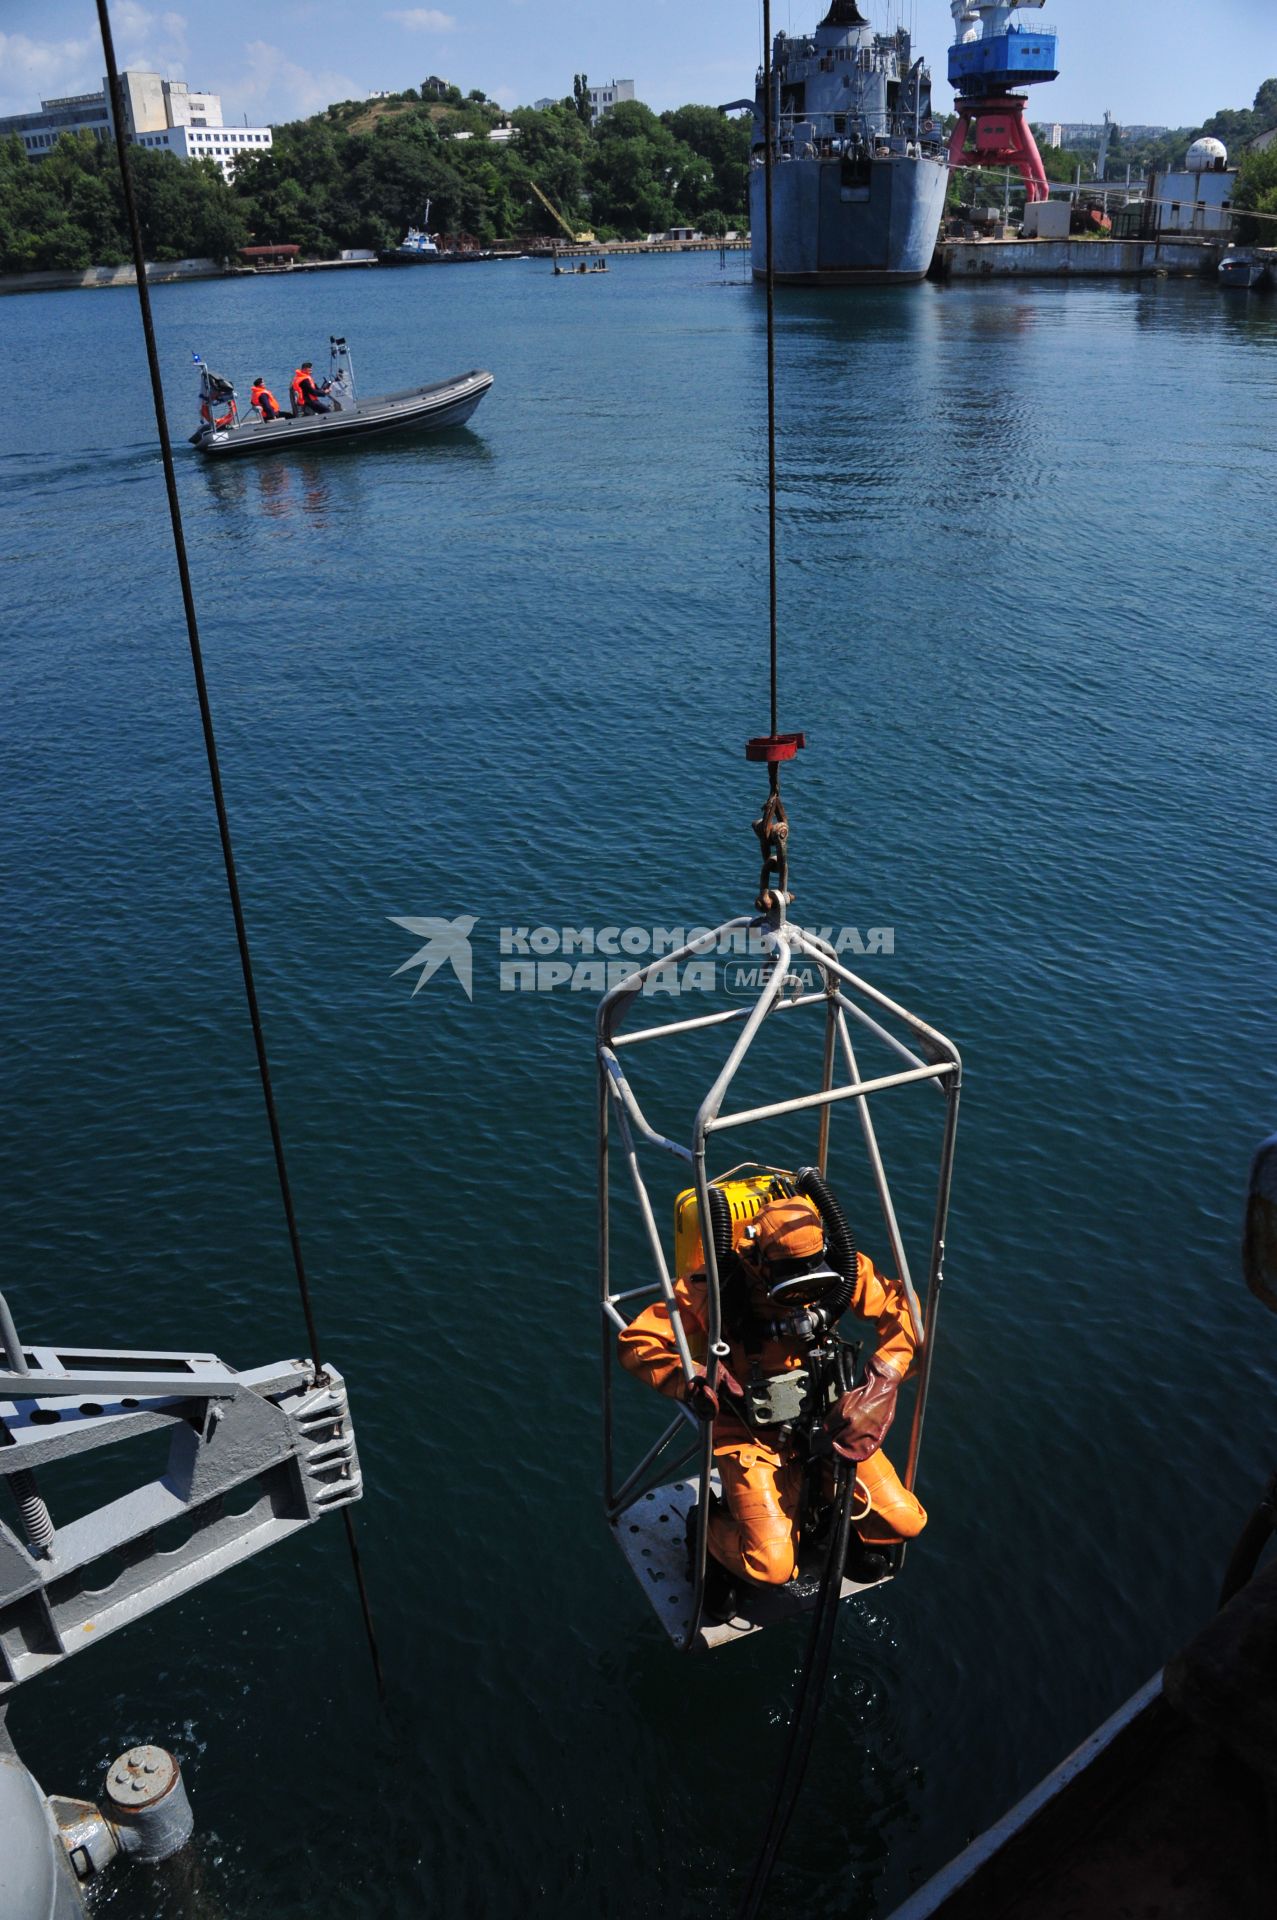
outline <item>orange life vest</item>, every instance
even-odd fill
[[[318,392],[311,372],[298,367],[292,378],[291,389],[295,407],[299,408]]]
[[[258,383],[253,386],[250,398],[250,405],[261,408],[263,402],[267,402],[271,410],[275,412],[279,411],[278,404],[274,396],[264,384]]]

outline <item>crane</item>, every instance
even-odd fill
[[[1012,20],[1021,9],[1041,10],[1046,0],[950,0],[958,39],[949,49],[948,78],[956,93],[957,120],[950,142],[950,167],[1015,165],[1024,180],[1028,202],[1047,199],[1049,184],[1036,143],[1023,113],[1028,99],[1017,89],[1057,79],[1055,31],[1028,27]]]
[[[595,236],[592,230],[575,231],[535,181],[529,181],[532,190],[557,223],[563,228],[573,242],[579,244],[589,244],[594,242]]]

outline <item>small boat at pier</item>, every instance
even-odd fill
[[[378,257],[382,265],[423,264],[427,265],[472,263],[501,257],[493,251],[474,244],[464,245],[440,246],[436,235],[429,231],[430,203],[427,199],[421,227],[409,226],[403,240],[398,247],[381,251]]]
[[[494,381],[492,373],[477,369],[431,384],[361,400],[357,398],[349,349],[344,338],[334,337],[330,340],[331,372],[318,391],[323,411],[264,418],[256,409],[241,418],[233,385],[200,360],[200,426],[189,438],[199,452],[214,458],[270,453],[393,432],[427,432],[460,426],[469,419]]]
[[[1221,285],[1233,288],[1249,289],[1259,286],[1266,278],[1266,265],[1249,250],[1230,248],[1224,255],[1219,263],[1218,274]]]

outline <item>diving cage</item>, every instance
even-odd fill
[[[731,919],[634,971],[606,992],[597,1013],[598,1115],[598,1260],[601,1310],[604,1501],[608,1523],[662,1625],[681,1652],[720,1646],[813,1605],[819,1584],[808,1567],[783,1588],[749,1590],[748,1605],[732,1622],[702,1622],[709,1504],[699,1491],[714,1484],[713,1429],[681,1402],[663,1432],[630,1469],[618,1474],[614,1386],[617,1335],[644,1306],[660,1298],[668,1305],[685,1386],[699,1373],[678,1311],[670,1265],[639,1150],[675,1157],[689,1168],[700,1223],[711,1220],[709,1187],[725,1182],[736,1167],[711,1177],[708,1154],[721,1135],[811,1112],[817,1118],[816,1167],[823,1179],[827,1172],[833,1108],[854,1100],[869,1172],[918,1345],[916,1384],[903,1483],[912,1492],[916,1484],[944,1272],[945,1244],[961,1079],[961,1055],[947,1038],[844,965],[831,939],[791,924],[776,907]],[[924,1291],[916,1290],[870,1104],[915,1085],[935,1088],[945,1102]],[[734,1026],[741,1028],[692,1121],[690,1145],[668,1137],[649,1122],[621,1059],[626,1049]],[[755,1002],[623,1032],[623,1024],[661,973],[744,944],[760,952],[764,977]],[[813,1008],[824,1021],[820,1086],[756,1105],[723,1112],[724,1101],[762,1031],[781,1015],[798,1018]],[[613,1282],[613,1132],[637,1207],[653,1275],[649,1281],[616,1289]],[[730,1351],[723,1337],[719,1263],[712,1232],[702,1230],[709,1323],[704,1374],[711,1388]],[[852,1036],[853,1023],[904,1066],[863,1078]],[[888,1578],[903,1564],[904,1543],[892,1549]],[[868,1584],[844,1576],[842,1598]],[[694,1537],[685,1545],[687,1515],[696,1507]],[[808,990],[796,964],[816,983]]]

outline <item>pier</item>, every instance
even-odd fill
[[[943,282],[958,282],[976,278],[1078,278],[1098,276],[1141,276],[1210,277],[1216,274],[1226,244],[1190,239],[1115,239],[1081,236],[1061,239],[941,239],[933,257],[929,278]]]

